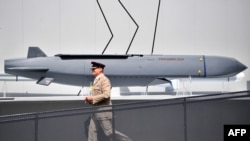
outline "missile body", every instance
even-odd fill
[[[52,81],[56,83],[81,86],[89,86],[89,83],[94,80],[90,69],[92,61],[100,62],[106,65],[104,72],[110,79],[113,86],[145,86],[157,79],[171,80],[171,79],[187,77],[198,78],[226,78],[234,76],[248,68],[246,66],[235,59],[234,58],[218,56],[190,55],[68,55],[61,54],[50,57],[44,56],[38,57],[34,56],[26,58],[5,60],[5,72],[14,75],[26,77],[37,80],[37,84],[49,85]]]

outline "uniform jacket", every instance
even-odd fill
[[[94,114],[96,119],[99,120],[110,119],[112,118],[112,114],[111,112],[112,108],[109,106],[108,105],[111,105],[110,95],[111,93],[111,85],[109,79],[103,74],[99,74],[95,79],[93,83],[92,90],[92,94],[93,100],[91,104],[93,104],[95,106],[101,106],[103,105],[105,107],[101,107],[97,108],[98,111],[101,110],[110,110],[110,112],[96,112],[98,113]],[[106,107],[107,104],[108,107]]]
[[[110,97],[111,91],[111,85],[109,79],[103,74],[99,74],[101,75],[98,75],[95,79],[93,83],[92,90],[93,101],[92,104],[95,105],[111,105]]]

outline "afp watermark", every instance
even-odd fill
[[[224,125],[224,141],[250,141],[250,125]]]

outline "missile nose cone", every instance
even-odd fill
[[[238,65],[239,71],[243,71],[248,68],[248,67],[240,62],[238,62]]]
[[[214,56],[208,56],[207,55],[206,60],[207,76],[222,77],[230,77],[235,75],[247,69],[247,66],[246,66],[237,60],[233,58],[228,57]]]
[[[230,63],[232,73],[231,71],[231,73],[235,75],[245,70],[246,68],[247,70],[247,66],[243,64],[239,61],[233,58],[229,58],[230,61],[231,59],[231,65]],[[236,73],[233,73],[234,72]]]

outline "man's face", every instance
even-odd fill
[[[92,68],[92,73],[95,77],[102,73],[103,69],[102,71],[102,68],[94,68],[93,70]]]

